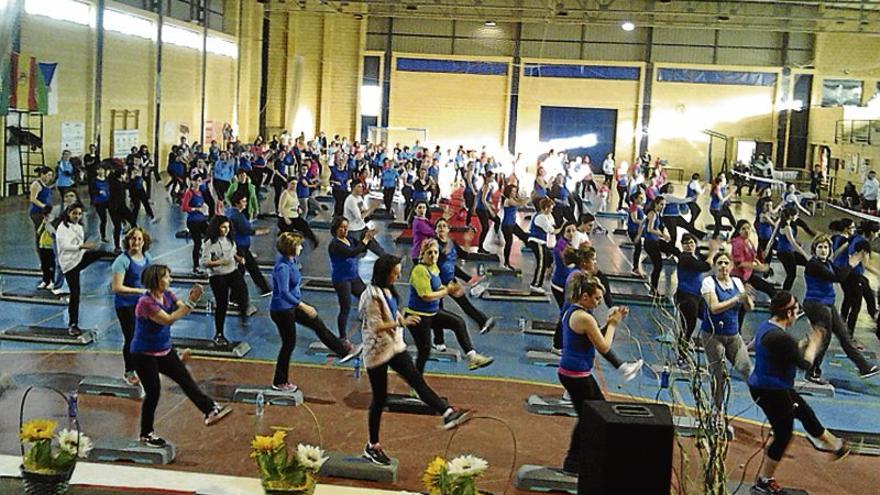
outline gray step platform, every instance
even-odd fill
[[[460,225],[456,226],[450,226],[450,232],[455,233],[462,233],[470,231],[473,227],[465,225]]]
[[[740,482],[737,480],[729,480],[727,484],[729,493],[733,493],[738,488],[737,494],[746,495],[763,495],[764,491],[756,491],[752,482],[744,482],[740,487]],[[807,491],[795,488],[782,488],[781,495],[810,495]]]
[[[603,218],[622,219],[626,219],[627,215],[626,211],[598,211],[594,213],[596,218]]]
[[[184,228],[184,230],[177,231],[175,234],[175,238],[180,239],[188,239],[190,238],[190,234],[188,230]]]
[[[234,390],[232,401],[250,404],[256,404],[258,395],[262,392],[266,404],[284,406],[300,406],[304,401],[304,395],[301,389],[291,392],[285,392],[277,391],[265,385],[240,385]]]
[[[639,276],[632,273],[618,272],[620,273],[604,273],[605,277],[611,282],[630,283],[647,283],[647,278],[643,276]]]
[[[171,463],[176,458],[176,449],[173,444],[169,443],[165,446],[160,448],[149,447],[141,444],[137,439],[117,438],[96,438],[93,450],[89,453],[88,460],[94,462],[132,462],[137,464],[162,465]]]
[[[499,257],[496,253],[492,253],[468,252],[467,255],[468,261],[495,261],[495,262],[499,261]]]
[[[834,429],[827,429],[836,436],[846,440],[853,454],[872,456],[880,456],[880,433],[873,433]],[[817,450],[826,451],[821,445],[817,439],[807,434],[808,439]]]
[[[376,220],[393,220],[395,216],[393,212],[386,211],[383,207],[382,209],[377,209],[373,211],[371,217]]]
[[[315,196],[315,200],[321,203],[334,203],[334,197],[329,195],[318,195],[320,196]]]
[[[33,291],[4,291],[0,296],[0,301],[13,302],[32,304],[64,306],[68,305],[68,296],[57,296],[48,291],[35,290]]]
[[[144,393],[141,387],[129,385],[126,381],[120,378],[101,376],[86,376],[79,384],[77,389],[79,394],[106,396],[111,396],[119,398],[132,399],[138,400],[144,397]]]
[[[719,231],[732,231],[733,227],[728,225],[722,225],[719,229]],[[714,224],[707,224],[703,230],[709,232],[709,231],[713,231],[715,226]]]
[[[623,235],[628,236],[628,230],[625,228],[617,228],[613,230],[612,233],[616,235]]]
[[[411,234],[407,235],[402,234],[398,236],[392,241],[396,244],[398,244],[411,245],[413,242],[413,238]]]
[[[612,292],[611,296],[615,302],[619,302],[624,304],[640,306],[652,306],[656,305],[666,307],[672,307],[673,305],[669,298],[666,296],[655,297],[647,293],[620,293]]]
[[[835,387],[829,383],[825,385],[818,384],[805,380],[796,380],[794,386],[795,390],[800,394],[832,398],[835,396]]]
[[[461,352],[458,349],[448,348],[445,351],[431,350],[428,360],[443,362],[459,362],[462,358]],[[336,354],[319,341],[315,341],[310,343],[306,353],[308,355],[331,356],[336,357]],[[418,349],[414,346],[408,346],[407,350],[411,355],[416,355]]]
[[[391,464],[386,466],[376,464],[361,455],[329,451],[325,453],[328,458],[319,471],[319,476],[393,483],[397,482],[397,475],[399,463],[398,459],[391,457]]]
[[[308,222],[309,226],[313,229],[319,229],[326,230],[330,229],[331,224],[330,220],[313,219]]]
[[[207,276],[201,276],[195,275],[191,273],[172,273],[172,284],[183,283],[192,284],[199,283],[205,285],[209,284],[209,280]]]
[[[860,352],[866,360],[871,361],[877,361],[877,353],[868,350],[864,350]],[[845,353],[839,351],[834,353],[833,357],[836,359],[848,359]]]
[[[37,276],[41,278],[42,274],[41,270],[34,268],[1,267],[0,268],[0,275],[7,275],[18,276],[33,277]]]
[[[526,402],[526,410],[531,413],[542,415],[562,415],[566,416],[577,417],[577,414],[573,406],[571,401],[567,401],[563,400],[561,395],[551,396],[543,396],[534,394],[529,396]]]
[[[387,227],[388,229],[393,230],[404,230],[408,228],[409,227],[408,223],[405,222],[401,222],[395,221],[390,223]]]
[[[241,358],[251,350],[251,346],[247,342],[239,341],[231,341],[227,346],[216,346],[212,340],[204,339],[181,337],[172,337],[173,346],[181,350],[186,349],[190,350],[192,355],[201,356],[223,357],[234,358]]]
[[[527,320],[526,327],[523,332],[525,335],[535,335],[553,337],[557,325],[557,321],[543,320]]]
[[[207,302],[201,302],[190,312],[193,314],[197,314],[202,315],[209,314]],[[239,316],[240,312],[239,308],[235,304],[230,304],[227,310],[227,316]],[[251,315],[257,312],[256,306],[252,305],[248,308],[251,312]],[[210,312],[212,313],[217,309],[212,306]]]
[[[329,292],[336,293],[334,288],[331,280],[327,278],[307,278],[302,285],[301,290],[310,291],[325,292]]]
[[[526,289],[517,289],[489,287],[481,294],[481,298],[489,300],[493,300],[519,302],[525,302],[544,303],[549,302],[549,298],[548,294],[544,294]]]
[[[437,415],[439,414],[417,397],[413,397],[409,395],[390,393],[387,397],[384,410],[391,412],[427,415]],[[447,398],[440,397],[445,402]]]
[[[512,270],[506,267],[490,267],[486,269],[486,273],[490,275],[497,276],[511,276],[522,277],[522,270],[518,268]]]
[[[670,379],[674,381],[690,381],[694,371],[676,366],[670,366]],[[655,375],[659,377],[663,370],[664,366],[661,364],[653,364],[649,366]],[[699,368],[699,372],[704,375],[708,374],[707,368]]]
[[[551,366],[553,367],[558,366],[561,356],[548,351],[530,350],[526,354],[526,359],[530,364],[538,366]]]
[[[82,334],[77,337],[73,337],[67,334],[67,328],[62,328],[39,326],[30,326],[20,325],[0,332],[0,340],[8,340],[43,343],[66,345],[88,345],[97,340],[97,334],[91,330],[82,330]]]
[[[518,489],[530,491],[545,492],[562,492],[577,495],[577,477],[565,474],[561,469],[543,466],[524,464],[517,470],[515,484]]]

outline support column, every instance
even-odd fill
[[[334,32],[335,16],[330,14],[323,14],[323,24],[321,51],[321,72],[319,96],[319,104],[318,115],[315,120],[316,128],[316,132],[324,131],[332,135],[332,131],[329,126],[331,122],[332,106],[332,89],[334,68],[334,64],[332,59],[333,51],[332,47],[334,38]]]
[[[164,15],[162,7],[162,0],[153,0],[153,11],[158,15],[157,29],[156,57],[155,62],[156,66],[155,87],[154,91],[155,95],[154,110],[153,114],[154,118],[153,154],[154,172],[154,179],[159,181],[160,157],[160,137],[163,131],[161,123],[161,85],[162,71],[163,39],[162,34],[164,19]]]
[[[510,68],[513,72],[511,78],[508,119],[507,142],[508,152],[515,156],[516,142],[516,133],[518,118],[518,99],[522,61],[521,56],[522,23],[517,23],[515,31],[513,63]]]
[[[103,154],[101,145],[102,135],[102,97],[103,75],[104,37],[104,28],[103,24],[105,4],[105,0],[97,0],[95,5],[96,11],[96,28],[95,72],[94,95],[93,118],[93,131],[94,141],[100,154]]]
[[[269,59],[269,43],[270,25],[268,12],[266,10],[266,4],[263,4],[263,9],[261,59],[260,63],[261,69],[260,94],[259,99],[259,128],[258,133],[261,135],[265,133],[266,127],[266,116],[267,94],[268,79]]]
[[[390,82],[392,69],[393,57],[392,52],[393,28],[394,18],[388,18],[388,26],[386,36],[382,81],[382,106],[380,126],[389,126],[390,100],[390,94],[391,86]]]
[[[653,57],[653,28],[647,28],[645,55],[646,64],[645,69],[644,85],[642,89],[642,102],[640,128],[638,130],[640,138],[638,147],[637,156],[641,156],[648,148],[649,140],[649,136],[648,132],[650,123],[650,113],[652,101],[653,73],[654,68]]]
[[[207,0],[199,0],[198,21],[202,26],[202,49],[201,72],[201,83],[200,127],[199,134],[203,149],[207,149],[205,141],[206,109],[206,80],[207,58],[207,39],[208,35],[207,18]]]

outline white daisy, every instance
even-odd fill
[[[477,476],[483,473],[488,468],[488,463],[484,459],[471,455],[466,455],[464,456],[460,456],[451,460],[448,465],[448,474],[451,476],[460,477],[464,476],[465,477]]]
[[[75,431],[64,429],[58,433],[57,438],[60,449],[72,455],[77,455],[81,458],[86,458],[93,447],[92,440],[88,437]]]
[[[318,447],[307,445],[299,444],[296,453],[297,461],[305,468],[311,470],[318,471],[327,459],[329,457],[323,457],[324,451]]]

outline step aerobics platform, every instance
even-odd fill
[[[552,338],[555,333],[557,322],[549,320],[527,320],[525,329],[523,330],[523,334],[528,335],[548,336]]]
[[[141,444],[138,439],[112,438],[99,438],[95,440],[93,450],[89,453],[88,460],[95,462],[132,462],[137,464],[162,465],[171,463],[176,458],[176,449],[173,444],[168,443],[163,447],[151,447]]]
[[[0,332],[0,340],[9,340],[63,345],[87,345],[97,340],[97,335],[95,331],[83,329],[81,335],[76,337],[68,335],[66,328],[20,325]]]
[[[488,287],[481,295],[481,299],[505,301],[526,302],[544,303],[550,300],[548,294],[530,290],[531,289],[516,289],[508,288]]]
[[[256,384],[254,385],[238,385],[233,392],[232,401],[250,404],[256,404],[259,394],[262,393],[266,404],[284,406],[300,406],[304,401],[304,395],[301,389],[290,392],[277,391],[268,386]]]
[[[522,270],[518,268],[511,269],[503,266],[498,267],[490,267],[486,269],[486,273],[493,276],[511,276],[522,277]]]
[[[399,463],[398,459],[392,457],[390,465],[378,465],[362,455],[329,451],[325,453],[328,458],[321,468],[318,474],[321,476],[392,483],[396,483]]]
[[[516,471],[515,486],[522,490],[541,492],[562,492],[577,495],[577,476],[572,476],[562,471],[562,469],[536,465],[524,464]]]
[[[611,296],[615,302],[639,306],[655,306],[672,307],[673,305],[671,300],[665,296],[653,296],[649,294],[629,293],[612,292]]]
[[[132,399],[138,400],[144,397],[143,389],[138,385],[129,385],[124,379],[105,376],[87,376],[82,379],[77,388],[79,394],[106,396],[111,396],[119,398]]]
[[[13,302],[32,304],[64,306],[68,304],[68,295],[56,296],[49,291],[39,290],[32,291],[5,291],[0,294],[0,301]]]
[[[861,432],[829,428],[828,430],[834,435],[845,440],[854,454],[872,456],[880,456],[880,433]],[[819,440],[807,434],[807,438],[816,449],[825,452],[829,452],[819,442]]]
[[[250,343],[242,341],[230,341],[228,345],[222,346],[217,346],[212,340],[183,337],[172,337],[173,346],[181,350],[188,349],[192,355],[201,356],[240,358],[247,354],[251,349]]]
[[[564,400],[561,395],[551,396],[534,394],[529,396],[526,402],[526,410],[531,413],[542,415],[561,415],[573,417],[578,417],[571,400]]]
[[[555,367],[559,365],[561,356],[550,351],[536,350],[528,350],[526,354],[526,358],[529,363],[530,364],[538,366],[548,366]]]

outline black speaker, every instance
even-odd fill
[[[668,406],[660,404],[647,404],[595,401],[585,401],[582,414],[577,425],[581,445],[579,459],[578,495],[615,495],[621,493],[621,486],[625,486],[625,492],[643,495],[669,495],[670,491],[674,434],[672,416]]]

